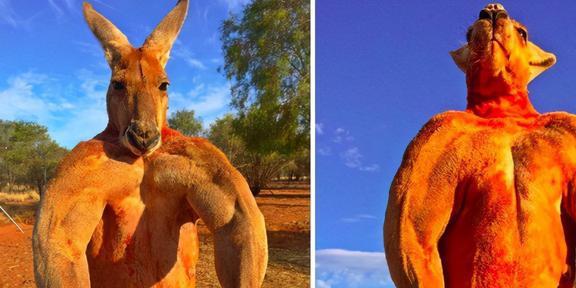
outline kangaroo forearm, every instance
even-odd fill
[[[411,287],[444,287],[444,283],[441,260],[437,252],[426,254],[409,253],[391,252],[387,252],[386,257],[387,255],[391,277],[398,288]],[[392,251],[392,249],[387,249],[387,251]],[[399,249],[395,249],[393,250],[400,251]]]
[[[214,237],[215,244],[216,270],[222,287],[226,288],[231,287],[260,287],[263,281],[268,259],[266,233],[264,223],[259,221],[256,223],[247,223],[251,221],[245,221],[245,223],[231,223],[225,227],[216,231]]]
[[[438,251],[433,244],[429,245],[427,249],[414,238],[410,237],[407,232],[396,228],[397,226],[392,217],[387,217],[386,227],[384,236],[385,252],[391,277],[398,288],[411,287],[444,287],[443,273],[441,260]],[[404,234],[403,237],[397,236]]]
[[[72,243],[65,240],[49,239],[48,236],[52,234],[42,228],[47,225],[38,225],[34,234],[33,240],[34,258],[34,267],[36,282],[38,287],[90,287],[88,267],[86,256],[83,251],[73,248]],[[37,224],[42,224],[42,218]],[[68,243],[62,247],[62,243]]]
[[[49,251],[42,251],[40,258],[35,260],[35,274],[38,287],[48,287],[52,288],[61,287],[90,287],[90,281],[87,262],[85,255],[77,259],[71,259],[55,251]]]

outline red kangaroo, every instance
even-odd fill
[[[198,259],[199,247],[196,225],[197,219],[202,219],[214,236],[216,271],[222,287],[259,287],[263,280],[267,264],[267,244],[264,220],[244,178],[229,162],[224,154],[204,139],[186,137],[168,127],[166,122],[168,78],[164,69],[172,46],[186,17],[188,0],[180,0],[176,6],[160,23],[140,48],[133,48],[125,36],[110,21],[94,10],[90,4],[84,3],[84,15],[90,28],[102,46],[112,73],[107,95],[108,126],[92,140],[79,143],[62,162],[56,177],[42,199],[33,239],[36,282],[41,287],[195,287],[195,269]]]
[[[467,44],[451,53],[457,65],[466,75],[468,105],[466,111],[449,111],[435,116],[426,124],[407,148],[401,165],[391,186],[384,228],[384,244],[392,278],[398,287],[573,287],[575,271],[576,169],[576,116],[561,112],[539,114],[529,101],[527,85],[533,79],[556,62],[555,56],[542,50],[529,40],[527,28],[510,18],[501,4],[490,4],[480,11],[478,20],[471,26],[467,34]]]

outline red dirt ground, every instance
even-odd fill
[[[268,234],[269,250],[269,263],[265,280],[263,287],[309,287],[310,283],[310,190],[308,185],[296,184],[290,184],[290,188],[280,188],[272,190],[263,190],[257,201],[265,217]],[[0,219],[0,287],[6,288],[17,287],[35,287],[33,268],[31,244],[31,238],[33,227],[30,219],[35,207],[34,203],[14,204],[0,203],[20,224],[25,233],[22,233],[1,214]],[[219,287],[214,268],[213,256],[213,248],[210,234],[204,226],[200,225],[201,253],[197,278],[199,287]]]

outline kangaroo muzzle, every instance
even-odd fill
[[[125,146],[138,156],[150,154],[161,145],[161,136],[160,132],[157,127],[153,123],[135,120],[133,120],[124,133],[122,141]]]

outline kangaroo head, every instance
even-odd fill
[[[480,11],[478,20],[471,25],[466,35],[467,43],[459,49],[451,52],[452,57],[459,68],[466,73],[469,94],[491,97],[502,95],[513,95],[519,93],[527,92],[527,84],[538,75],[556,63],[556,56],[543,50],[529,41],[527,28],[510,18],[507,12],[501,4],[490,4]]]
[[[94,10],[90,4],[84,3],[84,15],[88,25],[104,49],[106,59],[112,71],[106,99],[109,122],[108,126],[112,133],[117,133],[120,142],[134,154],[138,156],[150,154],[161,145],[161,130],[166,124],[166,116],[168,104],[167,91],[169,81],[164,68],[168,60],[171,48],[181,28],[186,16],[188,5],[188,0],[180,0],[177,4],[146,39],[141,48],[133,48],[127,38],[116,26],[103,16]]]

